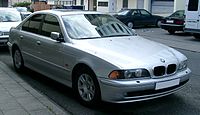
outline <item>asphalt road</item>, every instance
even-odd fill
[[[34,88],[51,99],[56,103],[74,115],[115,115],[123,115],[127,114],[136,115],[199,115],[200,113],[200,84],[199,86],[200,80],[200,50],[198,51],[200,47],[200,40],[196,40],[191,36],[187,34],[179,33],[175,35],[170,35],[166,32],[158,28],[147,28],[143,29],[136,29],[136,32],[140,35],[146,38],[166,44],[175,48],[184,54],[188,57],[189,62],[188,66],[192,71],[191,78],[188,84],[184,88],[172,95],[157,99],[146,101],[133,103],[123,104],[112,104],[103,102],[102,104],[97,107],[90,108],[80,105],[74,96],[72,90],[69,88],[60,84],[41,75],[28,69],[24,73],[20,73],[21,78],[25,80],[28,83]],[[6,64],[14,71],[12,64],[12,60],[9,54],[7,49],[2,49],[1,47],[0,54],[0,60]],[[197,49],[194,52],[193,49]]]

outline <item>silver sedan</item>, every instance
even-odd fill
[[[167,46],[143,38],[134,33],[134,31],[126,26],[115,18],[110,15],[96,12],[84,11],[49,10],[33,13],[18,26],[11,29],[8,45],[12,56],[15,69],[21,73],[25,66],[61,83],[73,88],[80,102],[87,105],[93,105],[101,100],[114,103],[122,103],[146,100],[152,99],[168,95],[173,93],[182,87],[187,81],[188,83],[190,70],[187,66],[187,58],[179,52]]]

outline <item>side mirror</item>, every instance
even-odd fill
[[[64,39],[60,37],[60,33],[56,32],[51,32],[51,36],[50,34],[51,38],[51,39],[61,42],[65,41],[64,40]]]

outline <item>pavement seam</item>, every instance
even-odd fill
[[[10,76],[15,76],[22,81],[24,81],[24,80],[19,77],[17,76],[19,75],[14,74],[7,65],[6,65],[2,62],[0,60],[0,66],[1,64],[0,69],[4,72],[12,79],[20,86],[25,90],[36,99],[44,106],[50,111],[54,114],[56,115],[56,112],[55,112],[47,105],[41,101],[40,100],[39,98],[38,98],[34,95],[28,90],[23,86],[23,84],[19,83],[17,80]],[[49,98],[41,92],[40,92],[36,90],[38,94],[39,93],[40,94],[49,101],[57,107],[58,107],[58,110],[59,108],[62,112],[66,113],[70,113],[64,109],[54,102]],[[23,109],[27,110],[18,102],[16,103],[20,104],[23,108]],[[35,90],[32,86],[29,85],[30,87]],[[8,93],[11,95],[14,97],[12,94],[10,94],[10,92]],[[26,82],[23,83],[26,83],[28,85]],[[2,67],[3,66],[5,67]]]

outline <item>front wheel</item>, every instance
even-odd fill
[[[158,20],[156,23],[156,27],[159,27],[160,29],[161,24],[161,20]]]
[[[193,34],[193,35],[196,39],[200,39],[200,34],[196,33]]]
[[[17,47],[15,50],[14,48],[13,57],[13,61],[14,67],[16,71],[21,72],[22,71],[24,67],[24,63],[22,55],[19,49]]]
[[[86,68],[82,69],[81,68],[77,74],[76,73],[74,84],[74,89],[76,93],[77,97],[78,97],[82,104],[87,105],[93,105],[98,104],[96,103],[100,101],[100,90],[98,82],[95,75],[90,69]]]

